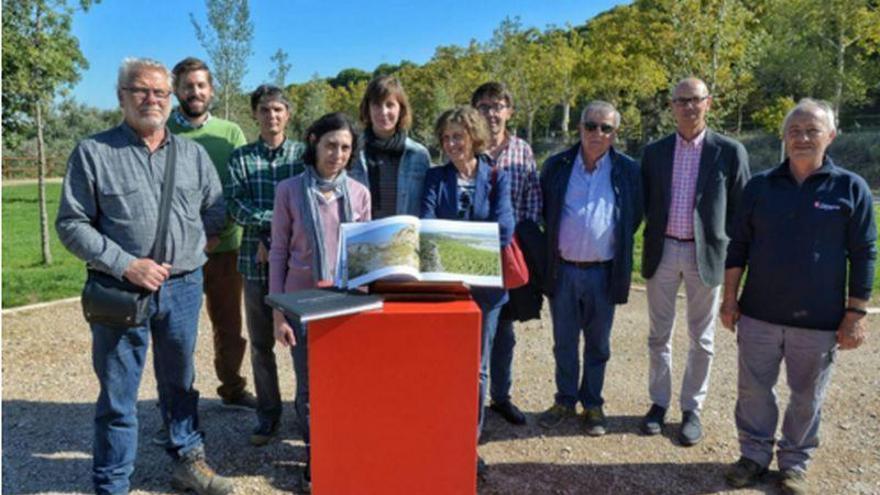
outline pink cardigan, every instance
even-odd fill
[[[289,292],[315,287],[312,275],[312,240],[304,227],[304,216],[301,210],[303,173],[279,183],[276,189],[271,234],[271,246],[269,254],[269,293]],[[335,254],[338,248],[341,203],[338,198],[328,202],[320,201],[317,209],[321,228],[324,234],[324,245],[329,258],[331,272],[335,272],[336,262]],[[349,177],[346,182],[351,198],[353,221],[360,222],[371,220],[369,189]]]

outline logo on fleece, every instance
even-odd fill
[[[814,207],[817,209],[827,211],[836,211],[841,209],[841,206],[839,205],[824,203],[818,200],[814,202]]]

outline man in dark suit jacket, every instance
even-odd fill
[[[642,432],[649,435],[660,434],[671,399],[671,336],[675,315],[675,299],[683,279],[687,295],[687,316],[690,346],[680,397],[682,423],[678,437],[683,446],[695,445],[703,438],[699,414],[708,389],[709,372],[713,355],[714,333],[727,246],[734,212],[749,176],[747,152],[741,143],[707,129],[706,118],[712,99],[704,82],[695,78],[687,78],[678,83],[673,92],[672,109],[678,126],[675,133],[650,144],[644,149],[641,168],[645,197],[646,224],[644,232],[642,275],[646,278],[650,323],[649,347],[650,357],[649,390],[652,406],[640,425]]]
[[[605,367],[610,355],[610,336],[615,306],[627,301],[631,279],[634,234],[643,216],[641,181],[637,162],[612,148],[621,115],[607,102],[593,101],[582,112],[579,125],[580,143],[548,159],[543,168],[541,178],[547,238],[547,271],[544,288],[549,296],[553,326],[556,391],[554,405],[540,416],[540,425],[549,428],[574,415],[578,401],[584,407],[586,433],[592,436],[604,435],[606,427],[602,395]],[[580,380],[579,338],[584,334],[583,374]]]

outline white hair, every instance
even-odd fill
[[[614,123],[614,127],[618,128],[620,125],[621,118],[620,114],[612,104],[601,100],[594,100],[587,104],[582,111],[579,122],[582,124],[585,123],[587,118],[590,113],[595,112],[602,114],[611,114]]]
[[[153,59],[145,58],[127,57],[122,62],[119,69],[117,83],[117,91],[129,85],[134,78],[143,71],[153,71],[162,72],[167,78],[170,89],[174,87],[173,82],[173,74],[161,63]]]
[[[784,136],[793,117],[798,114],[803,114],[814,115],[824,119],[827,126],[830,132],[836,133],[837,128],[835,114],[833,108],[827,101],[810,98],[802,98],[786,115],[782,123],[781,131]]]

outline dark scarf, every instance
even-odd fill
[[[400,130],[386,140],[375,135],[372,129],[368,128],[365,132],[365,157],[368,173],[372,207],[373,211],[378,211],[383,203],[380,192],[381,162],[394,163],[399,161],[404,151],[407,134]]]
[[[324,245],[323,232],[320,225],[320,220],[317,208],[320,195],[324,192],[333,190],[336,194],[340,196],[343,203],[343,213],[340,223],[351,222],[353,217],[350,196],[347,185],[347,174],[344,169],[332,180],[323,179],[318,174],[314,166],[308,165],[302,182],[303,190],[302,198],[306,204],[302,205],[306,229],[310,234],[313,244],[312,272],[314,281],[333,279],[335,275],[330,273],[326,255],[336,256],[336,253],[327,253]]]

